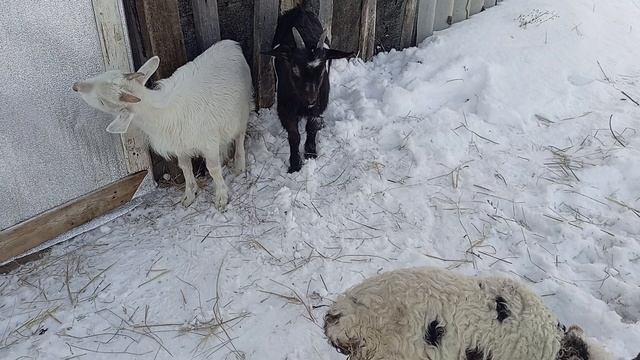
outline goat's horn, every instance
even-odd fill
[[[296,45],[297,48],[302,49],[306,48],[306,46],[298,30],[294,27],[293,26],[292,31],[293,35]]]
[[[324,44],[326,39],[328,35],[328,31],[326,28],[321,35],[319,39],[316,47],[319,49],[324,47]]]

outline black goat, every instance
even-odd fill
[[[307,118],[306,128],[307,136],[304,149],[306,158],[317,158],[316,143],[316,134],[323,124],[321,117],[327,106],[330,92],[329,75],[331,60],[348,57],[353,54],[331,49],[326,45],[327,35],[316,15],[301,5],[284,13],[279,17],[272,45],[272,50],[264,53],[275,57],[275,67],[277,78],[277,107],[278,115],[283,126],[287,130],[290,149],[290,166],[288,172],[292,173],[300,170],[302,166],[299,150],[300,136],[298,128],[299,119],[303,117]]]

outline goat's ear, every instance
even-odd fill
[[[128,129],[135,114],[128,112],[122,112],[107,126],[106,131],[112,133],[119,134],[126,133]]]
[[[141,99],[131,94],[125,92],[121,92],[119,96],[119,101],[127,103],[137,103],[141,101]]]
[[[137,81],[144,85],[155,72],[159,68],[160,60],[158,56],[154,56],[146,62],[140,68],[137,72],[144,75],[136,78]]]
[[[327,49],[326,52],[326,58],[329,59],[336,59],[347,58],[352,56],[355,54],[352,52],[345,52],[337,50],[331,49]]]
[[[261,54],[274,57],[277,58],[289,59],[289,51],[285,48],[279,47],[277,47],[271,50],[261,52]]]

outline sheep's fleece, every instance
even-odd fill
[[[336,300],[325,317],[325,333],[334,347],[353,360],[582,360],[604,360],[610,358],[605,352],[584,336],[580,328],[573,326],[566,330],[538,297],[514,280],[497,277],[466,277],[446,270],[434,268],[412,268],[388,272],[371,278],[348,290]]]

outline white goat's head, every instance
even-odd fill
[[[132,108],[133,105],[141,102],[145,84],[157,69],[160,61],[158,57],[156,55],[150,59],[135,73],[127,73],[117,70],[113,70],[102,73],[86,80],[74,83],[72,89],[78,93],[87,104],[97,109],[110,114],[116,115],[116,119],[108,125],[107,131],[113,133],[125,133],[129,126],[134,115]]]

